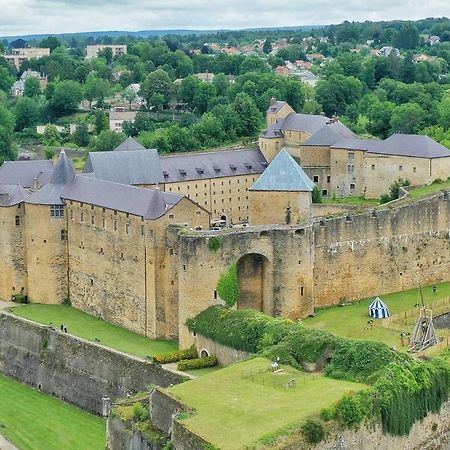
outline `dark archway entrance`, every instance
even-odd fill
[[[240,292],[240,297],[237,305],[238,309],[253,309],[270,314],[272,313],[272,308],[268,305],[270,293],[269,291],[270,283],[269,279],[270,263],[266,257],[260,254],[255,254],[251,253],[244,256],[238,260],[237,266],[237,270]]]

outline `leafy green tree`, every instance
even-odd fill
[[[269,54],[272,50],[272,44],[270,40],[268,39],[267,38],[264,42],[263,47],[262,49],[265,54]]]
[[[99,51],[97,57],[98,55],[98,58],[104,59],[108,65],[112,64],[113,58],[113,56],[112,49],[108,47],[101,50]]]
[[[316,89],[316,99],[321,104],[326,115],[331,116],[335,114],[342,115],[345,113],[347,106],[359,100],[362,94],[362,84],[360,80],[354,77],[346,77],[343,75],[337,74],[329,77],[328,80],[323,80],[318,83]]]
[[[413,49],[417,47],[419,43],[419,32],[416,26],[411,23],[407,23],[402,25],[401,29],[396,32],[393,38],[392,42],[394,46],[400,48],[398,49],[403,49],[407,50],[409,49]]]
[[[48,124],[45,129],[42,139],[45,144],[51,146],[57,146],[61,144],[62,137],[60,133],[58,131],[55,125],[51,124]]]
[[[96,100],[102,105],[106,96],[109,94],[111,88],[110,83],[106,80],[96,77],[94,73],[90,73],[87,78],[84,88],[84,96],[89,102],[91,108],[92,106],[92,101]]]
[[[220,96],[226,96],[230,83],[227,76],[225,74],[221,73],[216,75],[215,76],[213,80],[213,85],[215,86],[217,95]]]
[[[140,94],[146,101],[148,106],[152,105],[151,104],[151,99],[154,94],[161,94],[164,98],[164,104],[168,103],[171,96],[172,90],[172,82],[169,76],[165,71],[161,69],[157,69],[149,74],[141,84]]]
[[[387,102],[376,102],[367,110],[367,114],[368,120],[367,129],[371,134],[380,138],[384,139],[388,137],[391,129],[391,124],[390,124],[393,112],[396,107],[394,103],[385,101]]]
[[[72,113],[76,111],[83,97],[83,91],[80,84],[71,80],[64,80],[66,81],[57,82],[54,87],[54,91],[50,101],[50,105],[55,115],[63,115]]]
[[[196,93],[202,83],[196,76],[190,76],[183,79],[177,92],[177,98],[182,102],[186,103],[191,111],[195,107],[193,104],[193,100]]]
[[[439,103],[437,106],[438,114],[439,125],[441,125],[447,131],[450,127],[450,96],[445,96]]]
[[[95,151],[112,151],[123,142],[126,138],[125,134],[120,133],[110,130],[102,130],[98,135],[91,138],[89,145],[90,148]]]
[[[216,97],[217,93],[215,86],[211,83],[201,82],[194,94],[192,101],[192,105],[196,112],[202,114],[208,110],[208,107],[212,99]]]
[[[9,92],[9,91],[15,80],[15,77],[12,75],[10,70],[6,67],[4,67],[0,66],[0,90],[4,91],[5,92]]]
[[[155,93],[151,96],[150,101],[150,105],[155,108],[155,109],[157,112],[158,115],[159,113],[159,112],[162,108],[165,102],[165,98],[163,94],[159,93]]]
[[[51,52],[62,45],[62,43],[57,37],[53,36],[50,36],[45,39],[42,40],[39,45],[42,48],[50,48]]]
[[[260,111],[259,111],[251,97],[244,93],[239,93],[235,98],[232,104],[232,107],[238,119],[237,130],[237,134],[239,137],[244,136],[252,136],[261,129],[263,122],[263,117]]]
[[[28,97],[22,97],[17,100],[14,109],[14,113],[16,117],[16,130],[19,131],[37,124],[40,116],[39,112],[39,108],[35,101]]]
[[[35,97],[41,95],[41,91],[40,82],[38,78],[34,77],[29,77],[25,79],[24,88],[24,96],[27,97]]]
[[[106,115],[103,111],[96,111],[95,116],[95,130],[98,135],[102,131],[110,129],[109,128],[109,123],[108,119]]]
[[[73,139],[76,144],[82,147],[87,147],[90,141],[90,136],[88,126],[86,122],[81,121],[77,125],[75,130],[73,134]]]
[[[129,86],[125,89],[124,89],[121,95],[124,100],[130,103],[129,104],[130,109],[133,102],[137,100],[138,96],[135,90]]]
[[[398,133],[413,134],[418,132],[424,125],[426,118],[426,113],[420,105],[416,103],[406,103],[394,108],[390,121],[391,133]]]
[[[14,116],[4,105],[0,104],[0,166],[6,160],[12,160],[16,159],[17,155],[13,140],[14,133],[14,129],[15,121]]]

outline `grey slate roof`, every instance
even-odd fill
[[[59,204],[63,204],[61,197],[62,192],[67,184],[72,183],[76,176],[75,169],[71,160],[66,155],[64,151],[62,150],[59,158],[53,170],[49,183],[32,193],[26,198],[25,203],[46,205]]]
[[[287,115],[283,122],[282,126],[282,130],[295,131],[301,131],[306,132],[312,135],[318,131],[326,125],[330,120],[328,117],[320,115],[303,114],[295,113],[294,112]]]
[[[83,170],[84,173],[93,173],[95,178],[102,180],[131,185],[153,184],[162,183],[163,179],[158,154],[156,150],[117,151],[105,152],[90,152]]]
[[[6,161],[0,168],[0,184],[20,185],[25,188],[31,187],[35,178],[39,179],[41,185],[44,184],[44,179],[40,180],[44,172],[53,170],[53,164],[51,160],[32,160],[30,161]]]
[[[181,200],[183,196],[170,193],[166,193],[159,190],[145,189],[122,184],[99,180],[91,177],[80,175],[71,183],[65,187],[61,195],[63,199],[76,201],[120,211],[153,220],[162,216]]]
[[[427,136],[419,135],[395,134],[384,140],[384,146],[383,153],[386,154],[434,159],[435,158],[450,157],[450,150]]]
[[[275,113],[279,111],[286,103],[285,101],[277,101],[272,105],[270,105],[267,111],[269,113]]]
[[[7,207],[16,205],[24,201],[27,194],[27,192],[23,187],[16,185],[0,185],[0,207]]]
[[[283,135],[283,131],[301,131],[313,135],[323,128],[331,120],[327,117],[322,115],[303,114],[292,112],[285,117],[287,118],[280,119],[274,124],[270,125],[267,129],[262,132],[262,136],[266,138],[275,138]]]
[[[173,182],[193,180],[198,180],[231,176],[262,173],[267,166],[267,161],[262,153],[259,149],[239,149],[239,150],[186,154],[181,154],[170,156],[161,156],[160,161],[164,182],[168,183]]]
[[[375,153],[379,153],[384,147],[384,141],[379,140],[375,139],[361,139],[354,137],[356,138],[345,138],[338,141],[330,147],[335,148],[341,149],[366,151]]]
[[[303,145],[316,146],[330,146],[334,144],[338,141],[344,138],[356,138],[355,134],[341,122],[337,121],[332,123],[327,124],[309,138]]]
[[[450,150],[435,141],[427,136],[419,135],[395,134],[383,141],[372,139],[360,139],[356,138],[350,139],[345,138],[338,141],[330,147],[333,148],[342,148],[342,149],[366,151],[373,154],[379,154],[423,158],[430,159],[446,157],[450,157]]]
[[[130,151],[141,150],[145,150],[145,147],[141,145],[141,144],[131,137],[128,137],[125,141],[121,143],[118,147],[113,150],[116,151]]]
[[[306,174],[300,166],[284,148],[278,154],[259,178],[250,189],[252,191],[278,191],[311,192],[315,185]]]

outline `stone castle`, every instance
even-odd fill
[[[311,193],[315,185],[320,187],[324,195],[340,195],[387,191],[389,184],[402,174],[416,185],[448,176],[449,152],[427,137],[401,136],[371,143],[357,138],[340,122],[323,117],[297,114],[284,102],[274,102],[267,113],[268,129],[260,136],[260,148],[168,156],[159,156],[156,150],[146,150],[130,138],[113,152],[90,153],[82,174],[76,174],[72,162],[62,153],[55,165],[50,161],[30,161],[8,162],[0,167],[0,298],[25,295],[30,302],[61,303],[69,299],[73,306],[149,337],[180,338],[181,346],[189,345],[192,339],[185,326],[186,320],[212,304],[221,302],[216,290],[217,281],[232,263],[237,263],[241,297],[236,307],[250,307],[272,314],[297,319],[313,313],[315,308],[363,297],[450,279],[450,201],[447,192],[422,202],[377,208],[369,212],[328,219],[316,218],[311,203]],[[236,226],[222,231],[209,230],[212,218]],[[219,243],[219,248],[211,249],[212,237]]]

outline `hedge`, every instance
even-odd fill
[[[211,339],[221,344],[248,352],[255,353],[266,347],[277,343],[288,334],[294,325],[292,321],[285,319],[274,318],[253,310],[233,310],[223,306],[212,306],[202,312],[193,319],[188,319],[186,323],[190,331],[195,332]]]
[[[216,356],[210,356],[206,357],[198,358],[187,360],[183,360],[179,361],[177,365],[177,369],[181,371],[199,369],[216,366],[218,362]]]
[[[185,360],[198,358],[198,354],[194,345],[188,349],[177,351],[158,354],[155,354],[153,357],[154,362],[161,364],[165,364]]]
[[[21,294],[16,294],[12,296],[12,301],[17,303],[26,304],[28,303],[27,298],[25,295]]]

